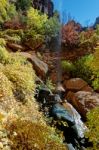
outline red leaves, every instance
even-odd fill
[[[78,45],[79,41],[79,33],[81,29],[81,25],[78,23],[77,23],[73,20],[69,21],[68,23],[63,26],[62,31],[62,42],[65,46],[69,47],[73,47]]]

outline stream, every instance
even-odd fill
[[[40,108],[43,112],[47,118],[53,117],[52,125],[54,120],[59,122],[63,121],[67,123],[67,126],[66,126],[62,124],[60,126],[57,122],[56,126],[61,132],[62,130],[65,138],[65,141],[64,141],[67,145],[69,150],[85,150],[86,148],[86,147],[90,146],[90,142],[89,144],[88,139],[85,138],[84,133],[88,130],[86,126],[81,119],[81,117],[80,115],[72,105],[65,100],[66,101],[62,101],[61,97],[57,92],[54,94],[46,87],[42,87],[44,88],[39,89],[37,94],[36,97],[36,98],[40,104]]]

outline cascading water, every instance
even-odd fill
[[[87,128],[81,120],[81,116],[79,114],[72,105],[66,102],[65,104],[65,108],[59,104],[57,104],[53,105],[53,107],[52,111],[53,115],[56,115],[60,120],[60,118],[66,121],[69,121],[69,123],[73,123],[71,130],[75,130],[74,131],[78,139],[82,139],[84,138],[84,134],[87,129]],[[55,44],[55,48],[57,51],[57,57],[58,55],[57,64],[57,69],[56,67],[57,71],[56,69],[57,75],[57,86],[56,84],[57,88],[60,84],[61,85],[62,74],[61,63],[61,56],[60,58],[61,52],[61,41],[62,37],[61,30],[61,26],[60,28],[59,34],[58,38],[56,46]],[[62,17],[63,12],[62,11],[62,1],[59,1],[58,6],[59,11],[60,15],[60,23],[62,26],[63,21],[61,21],[65,18]],[[72,149],[70,148],[71,146],[69,145],[69,149]],[[58,94],[60,94],[59,92]]]
[[[65,102],[63,105],[60,97],[60,92],[58,89],[57,94],[54,94],[49,91],[50,90],[45,88],[47,87],[40,89],[37,99],[43,104],[41,104],[42,108],[41,108],[48,117],[53,117],[54,119],[56,118],[61,121],[64,121],[68,123],[68,127],[62,126],[61,130],[64,132],[65,140],[66,144],[67,142],[68,148],[70,150],[84,150],[85,140],[84,134],[87,129],[87,128],[84,124],[81,119],[81,117],[78,112],[77,112],[73,106],[65,101]],[[56,66],[57,80],[56,87],[60,87],[58,86],[61,85],[62,74],[61,63],[61,56],[60,58],[61,52],[61,37],[62,39],[61,30],[61,25],[60,27],[59,34],[55,43],[54,44],[53,50],[55,51],[57,55],[55,61],[57,68]],[[62,26],[62,1],[59,1],[58,5],[58,9],[60,10],[61,15],[60,19],[60,23]],[[46,111],[47,109],[47,113]]]

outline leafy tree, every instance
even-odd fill
[[[63,26],[62,29],[62,42],[65,46],[69,48],[70,46],[70,48],[73,47],[78,46],[79,42],[79,33],[81,29],[81,25],[80,24],[75,22],[74,20],[69,20],[71,21],[67,21],[69,22]]]
[[[39,47],[40,44],[41,46],[44,40],[44,36],[45,32],[44,25],[46,23],[47,19],[47,15],[43,14],[42,14],[37,10],[31,7],[27,12],[27,27],[25,31],[25,35],[23,40],[29,48],[34,49],[37,47]]]
[[[57,17],[58,16],[54,16],[50,18],[50,20],[49,18],[45,24],[45,35],[50,38],[57,37],[58,36],[60,31],[61,31],[61,28],[59,20]]]

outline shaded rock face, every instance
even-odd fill
[[[36,72],[36,73],[39,77],[44,78],[45,77],[47,72],[48,72],[48,65],[39,59],[35,54],[33,55],[30,54],[25,52],[24,52],[19,53],[23,56],[33,64],[33,67]]]
[[[53,15],[54,5],[52,1],[50,0],[33,0],[33,6],[34,8],[39,10],[43,13],[49,14],[47,15],[50,17],[54,16]]]
[[[99,106],[99,94],[98,93],[90,92],[82,91],[80,91],[75,93],[71,92],[68,92],[67,96],[67,100],[72,104],[83,117],[86,118],[86,113],[92,109],[98,106]]]
[[[71,91],[75,92],[80,91],[93,91],[93,90],[87,83],[87,82],[80,78],[73,78],[69,80],[68,80],[63,83],[65,88],[66,88],[67,91]]]

